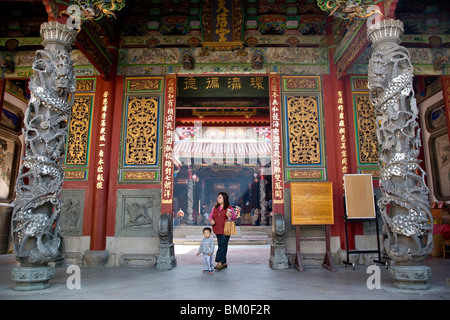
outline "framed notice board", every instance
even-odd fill
[[[376,218],[372,180],[372,176],[369,174],[348,174],[344,176],[345,200],[347,219],[365,219]]]
[[[333,197],[332,186],[332,182],[293,182],[291,185],[291,219],[292,225],[329,225],[334,224]]]

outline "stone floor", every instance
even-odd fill
[[[160,300],[237,300],[243,302],[247,300],[403,300],[450,300],[450,288],[447,283],[450,273],[450,259],[429,257],[425,263],[432,268],[433,275],[429,282],[431,286],[429,290],[413,291],[401,290],[394,287],[386,269],[381,266],[381,289],[368,289],[367,284],[368,277],[367,266],[356,266],[355,270],[336,265],[337,272],[332,272],[320,266],[305,266],[305,272],[299,272],[293,267],[283,270],[272,270],[268,264],[270,245],[235,245],[229,246],[228,259],[229,267],[211,274],[202,274],[202,258],[196,255],[198,246],[185,246],[177,245],[175,249],[178,266],[172,270],[157,270],[153,268],[109,267],[90,268],[86,267],[81,268],[80,289],[69,289],[66,284],[71,273],[67,274],[67,266],[57,267],[55,276],[51,281],[51,287],[40,291],[28,292],[19,292],[12,289],[13,284],[10,278],[10,271],[17,265],[13,255],[0,255],[0,300],[34,300],[38,299],[61,300]]]
[[[228,245],[227,260],[229,265],[259,264],[264,265],[268,264],[268,259],[270,255],[270,245]],[[177,263],[179,265],[190,265],[201,264],[202,260],[201,256],[196,256],[199,245],[176,245]]]

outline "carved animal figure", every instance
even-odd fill
[[[412,86],[413,70],[407,49],[398,45],[400,40],[396,38],[400,32],[400,26],[385,20],[382,25],[387,29],[379,33],[390,35],[385,41],[380,41],[376,34],[371,33],[373,41],[373,53],[369,65],[369,77],[370,99],[374,106],[377,126],[376,131],[380,148],[379,152],[380,182],[383,195],[378,202],[388,237],[385,241],[385,249],[393,260],[399,262],[406,262],[423,259],[432,250],[432,219],[428,197],[428,189],[424,181],[425,173],[420,167],[418,157],[421,143],[420,138],[420,130],[417,123],[418,111]]]
[[[31,96],[24,118],[25,156],[17,178],[16,187],[16,198],[13,211],[12,224],[13,245],[17,260],[24,265],[42,265],[54,260],[57,256],[60,242],[59,234],[59,219],[62,205],[61,196],[63,178],[62,161],[67,133],[67,125],[74,99],[75,85],[75,79],[71,57],[68,49],[75,39],[76,31],[70,29],[65,25],[54,22],[43,23],[41,31],[45,41],[52,40],[50,44],[45,46],[45,50],[38,50],[32,67],[34,72],[29,84]]]

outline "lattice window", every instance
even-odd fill
[[[289,136],[289,159],[292,164],[319,164],[321,160],[320,157],[320,128],[319,117],[318,100],[317,96],[288,96],[287,99],[288,124]]]
[[[93,100],[93,96],[76,96],[74,99],[74,104],[72,107],[72,112],[70,120],[67,144],[66,161],[66,165],[70,165],[87,166],[88,156],[89,134],[89,128],[91,112],[91,108]]]
[[[128,108],[126,132],[125,165],[152,165],[156,163],[157,147],[157,137],[158,105],[158,97],[130,97],[128,104]]]
[[[357,132],[358,137],[357,137],[360,162],[362,164],[373,164],[378,162],[378,143],[376,135],[376,121],[373,106],[369,99],[369,95],[354,95],[354,100],[356,112]]]

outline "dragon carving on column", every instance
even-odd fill
[[[418,111],[412,86],[413,70],[408,50],[400,45],[400,38],[403,33],[403,25],[401,21],[388,19],[368,26],[368,37],[372,44],[373,53],[369,63],[369,79],[370,99],[374,107],[377,125],[376,132],[379,144],[380,183],[383,194],[378,203],[385,223],[384,227],[387,234],[384,245],[389,257],[398,264],[407,263],[419,263],[429,254],[432,248],[432,219],[428,197],[429,190],[424,181],[425,173],[419,165],[418,157],[421,145],[420,132],[417,121]]]
[[[41,34],[43,41],[44,49],[36,52],[35,60],[32,66],[34,73],[29,83],[31,95],[24,119],[25,153],[16,183],[16,196],[12,220],[12,232],[14,249],[16,257],[22,266],[33,265],[43,265],[55,260],[59,252],[60,239],[59,234],[59,218],[62,206],[61,194],[64,177],[62,166],[67,134],[67,127],[74,99],[75,87],[75,77],[71,55],[71,46],[76,38],[76,30],[70,29],[67,25],[56,22],[48,22],[41,25]]]

